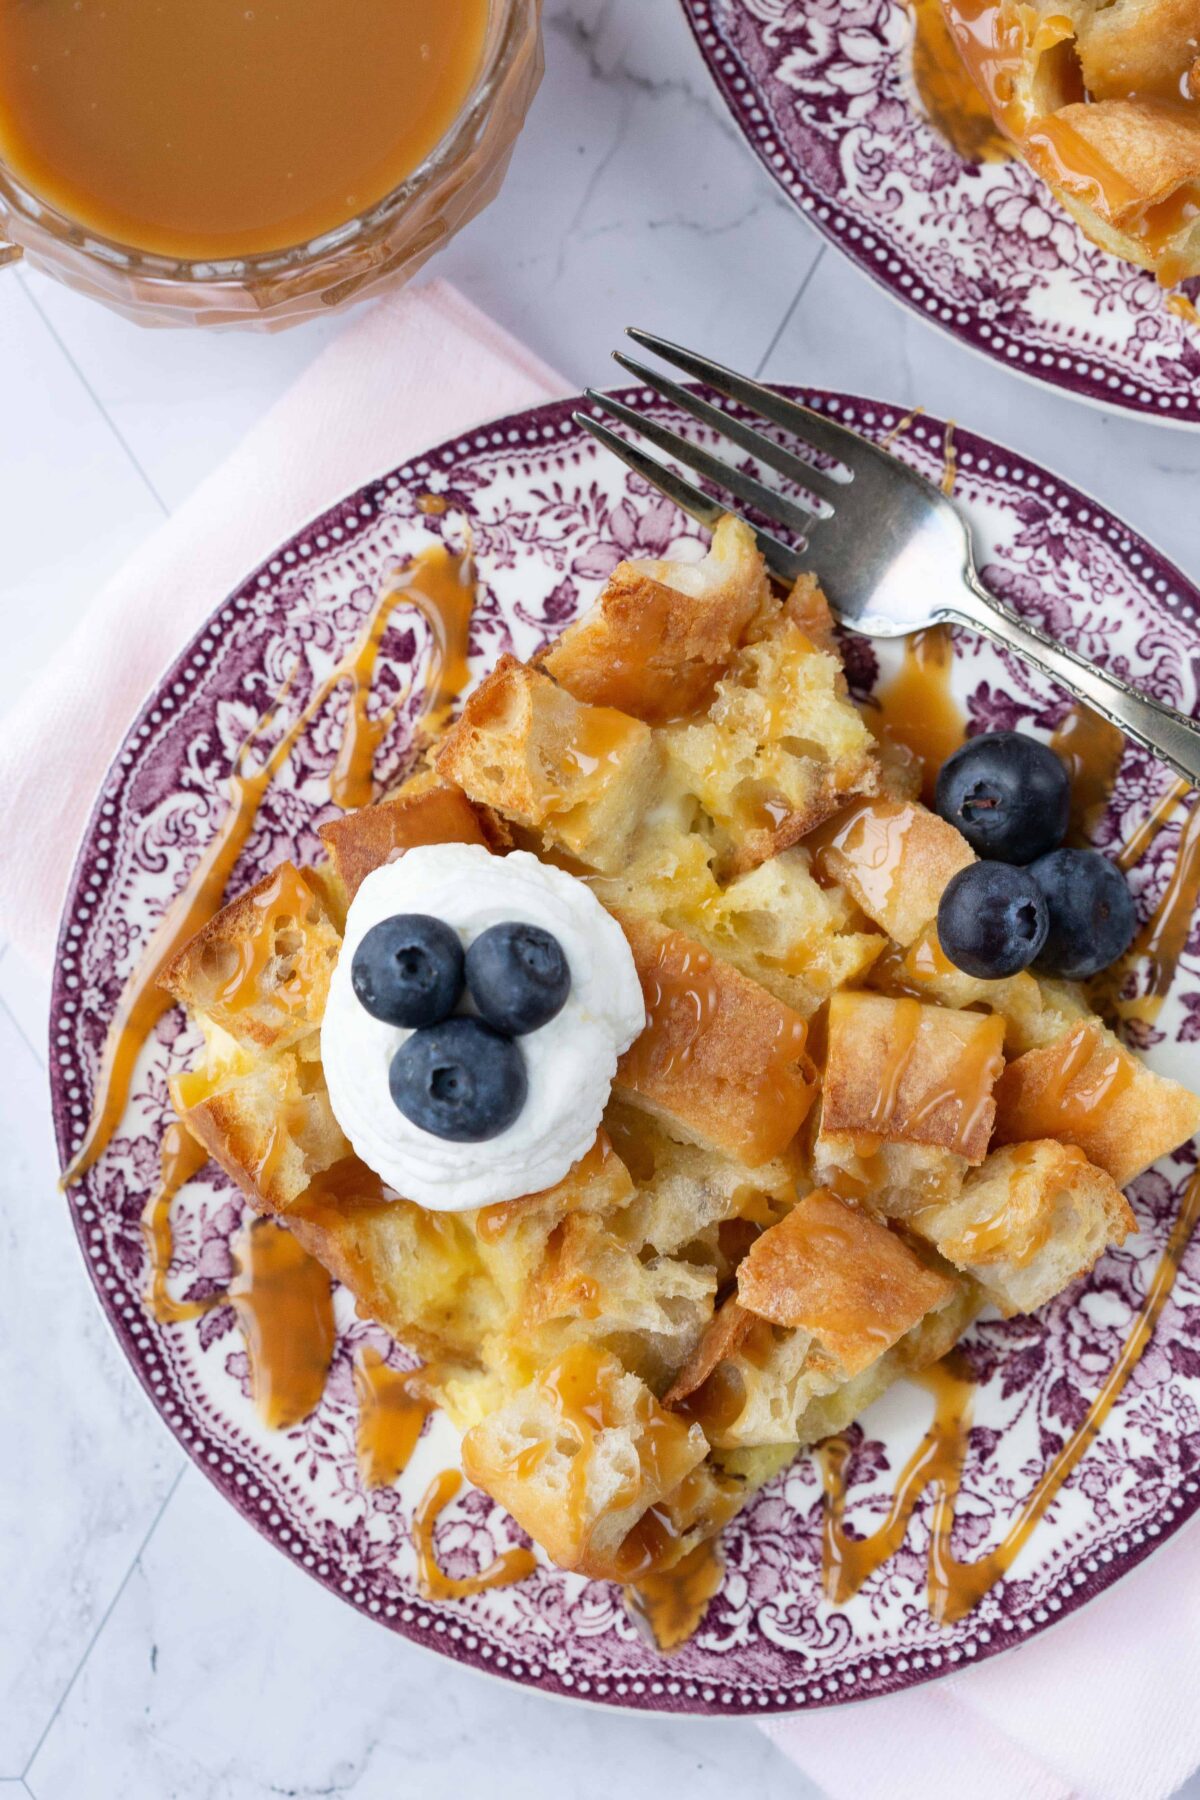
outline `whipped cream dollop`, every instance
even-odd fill
[[[321,1035],[321,1056],[334,1114],[358,1156],[403,1197],[436,1211],[464,1211],[540,1191],[559,1182],[594,1143],[619,1059],[646,1024],[643,996],[628,941],[585,883],[523,851],[497,856],[480,845],[440,844],[413,848],[367,875],[350,905],[344,939],[332,979]],[[412,1031],[376,1019],[360,1004],[351,984],[352,957],[368,930],[387,918],[406,913],[428,913],[452,926],[466,949],[485,929],[515,920],[542,927],[558,939],[570,967],[571,989],[561,1011],[545,1025],[515,1039],[526,1062],[527,1099],[515,1122],[492,1139],[476,1143],[447,1141],[419,1128],[395,1107],[389,1087],[390,1062]]]

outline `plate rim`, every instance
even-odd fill
[[[616,1712],[668,1717],[769,1719],[796,1716],[902,1692],[982,1664],[1044,1633],[1110,1588],[1195,1521],[1200,1511],[1200,1494],[1180,1494],[1178,1507],[1162,1530],[1117,1554],[1064,1595],[1045,1623],[967,1648],[957,1662],[944,1658],[940,1666],[871,1675],[867,1690],[813,1694],[806,1684],[825,1680],[814,1674],[794,1679],[786,1701],[781,1690],[739,1688],[721,1696],[719,1676],[705,1683],[689,1676],[677,1695],[576,1693],[549,1669],[541,1681],[493,1665],[446,1632],[435,1632],[417,1619],[386,1618],[346,1593],[334,1568],[327,1575],[301,1564],[302,1571],[359,1613],[412,1642],[472,1670],[544,1694]],[[218,627],[221,613],[268,575],[287,550],[354,515],[361,530],[376,516],[361,511],[381,487],[419,480],[419,467],[447,457],[446,468],[475,448],[473,438],[505,428],[505,443],[486,447],[514,457],[574,445],[571,436],[534,436],[534,421],[557,424],[586,403],[586,396],[569,396],[487,419],[385,469],[298,526],[219,599],[148,690],[107,765],[75,851],[56,938],[49,1013],[49,1080],[55,1140],[61,1168],[70,1157],[71,1118],[54,1034],[66,986],[62,955],[109,783],[166,686],[179,679],[204,636]],[[1200,635],[1200,588],[1161,549],[1103,502],[1039,462],[962,423],[871,396],[773,380],[763,385],[822,409],[863,408],[895,416],[940,441],[952,426],[956,445],[1003,458],[1054,486],[1057,497],[1082,503],[1152,567],[1141,574],[1166,579],[1169,592],[1152,596],[1154,605],[1176,613]],[[82,1186],[63,1193],[92,1294],[140,1388],[163,1427],[229,1504],[296,1567],[296,1559],[275,1535],[264,1512],[238,1484],[214,1465],[194,1432],[185,1435],[168,1420],[133,1343],[133,1333],[104,1290],[87,1248]],[[647,391],[639,384],[605,390],[634,399]],[[893,1664],[904,1650],[875,1652]],[[672,1664],[661,1657],[665,1685]]]

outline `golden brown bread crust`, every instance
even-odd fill
[[[1128,1203],[1110,1175],[1088,1162],[1078,1147],[1042,1139],[995,1150],[968,1176],[960,1193],[945,1204],[925,1207],[905,1221],[949,1262],[972,1277],[1004,1316],[1033,1311],[1093,1267],[1107,1247],[1121,1243],[1137,1225]]]
[[[860,1134],[877,1140],[935,1146],[978,1164],[986,1155],[996,1109],[993,1091],[1003,1069],[1004,1021],[993,1015],[962,1012],[874,994],[838,992],[830,1003],[818,1154],[822,1138],[836,1134]]]
[[[737,1291],[739,1305],[774,1324],[808,1332],[836,1362],[845,1378],[857,1374],[880,1356],[927,1313],[949,1302],[955,1284],[924,1264],[893,1231],[824,1190],[817,1190],[797,1205],[784,1219],[761,1235],[738,1268]]]
[[[936,916],[941,896],[952,877],[977,860],[961,833],[915,800],[880,799],[857,803],[814,832],[809,844],[817,877],[842,884],[867,916],[896,943],[908,947]]]
[[[345,889],[347,902],[352,901],[365,876],[413,846],[446,843],[467,843],[492,847],[479,814],[459,788],[439,784],[416,794],[401,793],[321,826],[318,830]]]
[[[581,701],[619,709],[654,726],[707,707],[718,675],[723,673],[751,622],[759,612],[775,605],[750,528],[728,516],[718,524],[709,553],[700,564],[624,562],[618,566],[593,610],[567,629],[538,660],[548,673]]]
[[[350,1153],[350,1147],[334,1116],[318,1063],[304,1062],[296,1052],[288,1051],[228,1080],[181,1112],[185,1125],[260,1212],[287,1213],[308,1190],[314,1178]]]
[[[459,720],[448,732],[435,756],[438,772],[477,803],[490,806],[520,826],[537,832],[548,845],[560,846],[591,868],[609,871],[621,868],[632,836],[652,800],[661,772],[661,754],[647,725],[615,709],[582,704],[544,674],[506,655],[468,699]]]
[[[220,910],[179,952],[163,971],[159,984],[177,1000],[228,1033],[242,1046],[279,1051],[310,1033],[321,1021],[341,935],[322,897],[293,863],[286,862]]]
[[[1075,13],[1077,46],[1085,87],[1094,100],[1128,97],[1131,93],[1178,101],[1186,91],[1200,99],[1200,86],[1194,76],[1200,56],[1200,27],[1195,0],[1112,0],[1106,5],[1084,0]]]
[[[807,1028],[802,1018],[756,983],[681,934],[634,914],[616,914],[631,947],[647,1004],[648,1026],[619,1062],[615,1086],[628,1099],[645,1108],[670,1131],[756,1168],[782,1154],[795,1136],[815,1097],[815,1074],[806,1052]]]
[[[1200,1098],[1178,1084],[1151,1072],[1096,1020],[1087,1019],[1050,1046],[1030,1051],[1008,1064],[996,1087],[996,1146],[1047,1137],[1075,1145],[1122,1188],[1152,1164],[1200,1130]]]

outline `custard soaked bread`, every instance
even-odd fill
[[[1153,270],[1167,286],[1200,272],[1200,32],[1194,0],[981,0],[941,0],[947,22],[969,70],[1000,127],[1091,238],[1116,255]]]
[[[223,911],[171,966],[165,981],[204,1029],[205,1054],[173,1087],[184,1120],[261,1211],[279,1214],[374,1318],[426,1360],[428,1385],[465,1433],[464,1466],[562,1566],[620,1581],[665,1568],[725,1522],[801,1446],[841,1429],[893,1381],[944,1355],[984,1303],[1009,1313],[1042,1304],[1134,1228],[1120,1183],[1200,1126],[1200,1100],[1145,1070],[1089,1012],[1079,990],[1027,974],[988,983],[962,974],[939,951],[935,922],[942,891],[974,858],[958,832],[914,799],[911,764],[874,740],[847,693],[827,607],[811,579],[776,599],[748,530],[727,520],[701,562],[621,565],[593,610],[529,666],[505,656],[415,777],[383,802],[322,829],[331,860],[316,871],[285,867]],[[356,909],[380,875],[415,867],[431,846],[458,845],[490,871],[530,869],[585,896],[627,957],[640,1024],[616,1051],[600,1130],[559,1181],[466,1210],[431,1210],[392,1188],[344,1136],[332,1107],[320,1032],[336,1004]]]

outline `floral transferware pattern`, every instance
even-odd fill
[[[260,1425],[250,1400],[244,1344],[229,1306],[177,1327],[154,1324],[141,1304],[146,1265],[138,1218],[158,1179],[159,1144],[169,1115],[167,1079],[195,1047],[181,1013],[165,1015],[140,1060],[122,1132],[68,1198],[90,1275],[125,1351],[167,1425],[226,1496],[285,1553],[357,1608],[458,1660],[554,1691],[645,1709],[742,1714],[813,1706],[891,1691],[1007,1647],[1101,1590],[1197,1508],[1200,1476],[1200,1245],[1195,1246],[1158,1334],[1101,1438],[1016,1567],[973,1616],[949,1630],[933,1625],[923,1602],[929,1513],[920,1508],[905,1548],[846,1606],[833,1608],[820,1597],[821,1482],[812,1459],[802,1459],[725,1532],[726,1580],[697,1636],[668,1661],[641,1640],[616,1589],[543,1567],[521,1585],[450,1603],[426,1603],[416,1589],[412,1512],[434,1474],[458,1461],[453,1430],[435,1416],[397,1487],[365,1492],[356,1469],[353,1361],[369,1343],[400,1365],[403,1353],[337,1294],[338,1346],[323,1402],[303,1425],[274,1436]],[[106,1024],[150,930],[224,812],[226,779],[241,741],[285,682],[283,714],[267,730],[272,741],[356,635],[389,569],[432,537],[474,541],[481,585],[471,642],[476,673],[509,649],[527,656],[586,605],[621,556],[700,554],[697,529],[596,448],[572,420],[570,402],[541,407],[444,446],[357,493],[298,535],[220,607],[147,701],[104,783],[79,856],[62,925],[51,1016],[54,1117],[64,1163],[83,1133]],[[1066,641],[1189,710],[1197,707],[1200,596],[1140,538],[1061,482],[964,431],[958,434],[958,494],[971,515],[987,580],[1013,604]],[[1194,1147],[1141,1178],[1133,1195],[1143,1232],[1035,1319],[978,1323],[965,1347],[980,1384],[955,1547],[968,1554],[994,1541],[1113,1363],[1178,1205]],[[268,794],[231,887],[251,883],[281,858],[315,856],[345,704],[336,698],[318,715]],[[244,1201],[211,1166],[176,1200],[172,1291],[197,1298],[225,1290]],[[928,1395],[904,1385],[855,1426],[847,1521],[861,1531],[878,1521],[897,1471],[928,1421]],[[1015,660],[965,636],[956,645],[955,688],[976,726],[1055,727],[1066,702]],[[395,615],[384,641],[374,704],[397,710],[378,773],[396,776],[419,701],[426,628]],[[435,1548],[448,1574],[467,1576],[525,1538],[488,1497],[465,1488],[440,1518]],[[1181,1069],[1200,1033],[1200,936],[1195,933],[1149,1051],[1157,1067]],[[1128,835],[1166,783],[1165,771],[1130,750],[1099,836],[1106,844]],[[876,436],[901,422],[894,408],[844,396],[799,395]],[[941,475],[944,426],[923,416],[905,426],[898,447],[932,478]],[[1163,891],[1179,830],[1167,827],[1134,877],[1144,909]],[[893,661],[895,647],[848,640],[851,681],[864,698]],[[666,423],[692,428],[659,402]]]
[[[682,0],[697,40],[741,131],[772,175],[814,224],[898,300],[1004,366],[1089,400],[1173,423],[1200,424],[1200,325],[1175,311],[1153,276],[1120,261],[1090,242],[1023,162],[973,164],[963,161],[925,119],[911,76],[913,16],[908,0]],[[1193,298],[1200,281],[1183,284]]]

